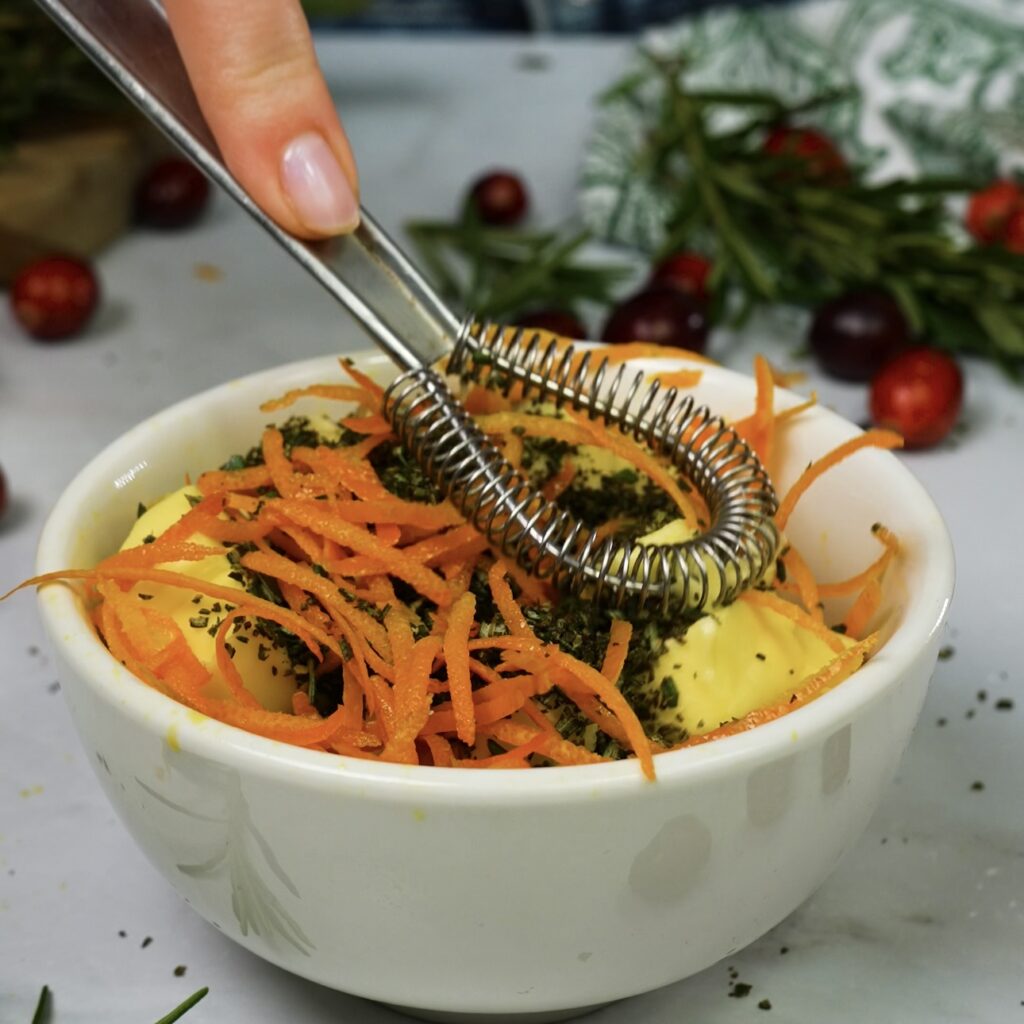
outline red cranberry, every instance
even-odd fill
[[[1020,255],[1024,255],[1024,204],[1011,213],[1006,222],[1003,238],[1003,244],[1007,250]]]
[[[575,315],[567,311],[555,308],[547,308],[524,313],[518,319],[518,325],[550,332],[561,337],[582,340],[587,338],[587,329]]]
[[[771,130],[762,144],[762,152],[772,157],[787,159],[795,164],[802,163],[803,177],[824,182],[841,182],[847,178],[849,171],[847,163],[836,145],[828,136],[814,129],[779,125]],[[787,178],[791,175],[779,175]]]
[[[136,217],[139,222],[153,228],[169,230],[181,228],[192,224],[200,217],[208,201],[210,188],[207,178],[189,161],[180,157],[169,157],[159,161],[149,169],[137,186],[135,198]]]
[[[707,282],[712,266],[709,260],[695,252],[683,251],[669,256],[654,267],[651,279],[652,283],[671,285],[701,300],[707,300]]]
[[[683,348],[702,353],[706,345],[709,327],[703,303],[675,287],[656,284],[636,294],[614,308],[606,323],[601,337],[608,343],[622,343],[636,341]]]
[[[997,180],[971,196],[965,214],[965,226],[972,236],[981,244],[992,244],[1003,240],[1008,228],[1010,219],[1017,210],[1024,210],[1024,194],[1015,182],[1008,180]]]
[[[81,331],[92,315],[98,302],[99,286],[95,275],[86,263],[73,257],[54,256],[30,263],[17,274],[11,287],[10,300],[14,316],[33,337],[42,340],[57,340],[67,338]]]
[[[514,173],[506,171],[493,171],[477,179],[471,187],[468,199],[482,222],[496,226],[511,226],[521,221],[525,216],[529,203],[528,194],[522,179]]]
[[[881,291],[866,290],[848,293],[826,303],[817,311],[810,328],[809,341],[820,365],[830,376],[849,381],[868,381],[885,361],[909,343],[911,334],[909,326],[899,306],[891,296]]]
[[[885,365],[872,380],[870,402],[872,420],[879,426],[890,428],[902,434],[907,448],[922,448],[934,445],[947,436],[959,416],[963,397],[963,377],[957,364],[946,352],[920,347],[903,352]]]

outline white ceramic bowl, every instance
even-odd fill
[[[657,782],[644,781],[635,761],[519,772],[482,772],[369,763],[286,746],[204,718],[138,682],[106,652],[69,588],[50,586],[40,593],[41,612],[57,652],[63,688],[79,732],[107,795],[143,851],[200,914],[241,945],[292,972],[347,992],[434,1014],[558,1014],[629,996],[687,977],[751,942],[796,908],[822,882],[862,831],[897,767],[923,702],[952,588],[954,563],[947,531],[932,501],[898,459],[880,451],[863,451],[816,483],[791,521],[789,533],[824,580],[855,572],[879,553],[868,527],[881,520],[901,537],[904,551],[886,586],[886,645],[854,677],[807,707],[748,733],[657,758]],[[337,377],[336,361],[321,358],[235,381],[176,405],[129,431],[85,468],[61,497],[43,532],[38,571],[92,565],[119,545],[137,509],[253,442],[267,419],[257,403],[290,388]],[[820,408],[786,427],[776,479],[781,494],[811,458],[856,433],[858,428]],[[726,416],[745,414],[754,402],[750,378],[708,366],[698,393]],[[388,364],[369,354],[361,362],[384,380]]]

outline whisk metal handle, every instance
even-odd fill
[[[302,242],[281,229],[258,207],[228,169],[196,99],[161,6],[154,0],[35,0],[38,4],[152,121],[255,220],[359,321],[380,347],[403,371],[430,365],[448,353],[459,322],[413,265],[364,208],[360,226],[352,235],[317,243]]]

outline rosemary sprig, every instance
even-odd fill
[[[588,232],[517,230],[485,226],[467,209],[457,222],[415,221],[406,225],[406,230],[425,266],[446,299],[483,317],[513,317],[525,310],[549,306],[570,309],[583,302],[605,304],[611,301],[617,285],[635,272],[630,268],[583,261],[580,250],[591,240]]]
[[[82,52],[72,45],[60,30],[28,0],[0,0],[0,154],[17,140],[26,129],[40,127],[40,123],[55,118],[62,120],[81,112],[111,109],[121,103],[116,92]]]
[[[728,309],[738,319],[760,304],[783,303],[812,307],[852,289],[875,287],[891,291],[920,337],[941,348],[989,357],[1014,373],[1024,356],[1024,258],[1001,249],[966,244],[951,219],[947,199],[976,189],[987,182],[964,178],[934,177],[869,184],[862,169],[851,167],[847,174],[824,180],[799,158],[766,156],[761,142],[774,127],[847,95],[833,92],[791,106],[769,93],[689,90],[683,61],[645,57],[661,85],[661,99],[651,104],[651,70],[628,76],[606,93],[606,102],[633,102],[650,123],[645,142],[635,156],[635,169],[672,199],[663,248],[655,258],[684,247],[695,237],[712,239],[714,268],[711,284],[719,314]],[[732,126],[723,129],[720,113],[728,108]],[[737,112],[745,120],[735,128]]]
[[[173,1024],[205,997],[210,990],[205,986],[195,992],[164,1016],[159,1019],[155,1024]],[[44,985],[41,990],[32,1019],[30,1024],[46,1024],[50,1019],[52,1007],[52,992],[48,985]]]
[[[32,1017],[31,1024],[47,1024],[50,1018],[52,998],[51,991],[47,985],[43,985]]]
[[[177,1021],[207,995],[209,990],[206,985],[194,993],[163,1017],[158,1020],[155,1024],[173,1024]]]

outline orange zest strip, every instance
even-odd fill
[[[343,671],[343,697],[342,706],[345,712],[343,719],[346,728],[357,730],[362,728],[364,724],[365,708],[365,688],[346,667]]]
[[[394,440],[394,436],[390,431],[386,433],[381,433],[369,435],[363,440],[345,449],[347,456],[354,462],[358,463],[367,458],[370,453],[386,441]]]
[[[397,550],[383,544],[365,529],[332,518],[322,502],[297,500],[283,500],[275,503],[275,508],[289,519],[362,555],[368,555],[385,566],[388,572],[408,583],[439,606],[446,607],[452,602],[452,595],[444,581],[431,570]]]
[[[457,764],[462,767],[485,769],[524,769],[529,767],[526,759],[534,753],[540,752],[541,748],[546,745],[547,739],[544,733],[538,731],[523,743],[500,754],[485,758],[459,760]]]
[[[483,727],[510,716],[522,708],[531,695],[520,683],[525,677],[520,676],[479,690],[473,694],[473,714],[476,728]],[[425,733],[450,732],[456,730],[456,712],[448,705],[442,704],[440,709],[434,710],[424,728]]]
[[[847,613],[843,623],[847,635],[855,638],[863,635],[880,606],[883,594],[880,582],[876,579],[871,579],[860,593]]]
[[[677,361],[689,361],[714,365],[714,361],[694,351],[673,346],[664,346],[648,342],[635,341],[629,342],[598,346],[593,358],[607,358],[610,365],[616,364],[642,358],[662,358]]]
[[[341,420],[342,426],[355,433],[370,435],[389,434],[391,430],[391,425],[382,415],[375,413],[370,415],[360,416],[350,416]]]
[[[774,421],[773,412],[775,383],[771,366],[764,357],[757,355],[754,360],[756,387],[756,403],[754,415],[754,451],[766,467],[772,458],[774,447]]]
[[[871,530],[886,548],[878,559],[860,573],[845,580],[819,586],[820,596],[829,598],[846,596],[858,593],[873,580],[880,580],[889,564],[898,553],[899,545],[897,538],[886,528],[880,524],[876,524]]]
[[[790,546],[782,558],[786,573],[786,587],[794,589],[808,614],[823,624],[824,618],[819,588],[809,567],[795,547]]]
[[[375,411],[380,412],[385,389],[365,373],[357,369],[351,361],[342,358],[338,360],[342,370],[365,392],[371,397],[370,405]]]
[[[503,560],[505,570],[519,588],[522,602],[526,604],[536,604],[548,602],[552,596],[551,587],[547,582],[529,574],[526,570],[511,561]]]
[[[502,743],[513,744],[522,744],[530,742],[534,737],[543,736],[543,743],[536,748],[536,752],[542,754],[558,765],[571,765],[607,763],[607,759],[582,747],[562,738],[556,733],[550,734],[508,721],[500,721],[492,727],[491,732],[495,739]]]
[[[245,609],[236,609],[223,619],[215,635],[215,651],[218,668],[234,699],[242,706],[259,709],[260,704],[246,688],[240,674],[227,650],[226,643],[228,632],[235,622],[249,614]]]
[[[438,735],[427,735],[422,738],[430,753],[432,762],[436,767],[454,767],[456,763],[450,743],[445,737]]]
[[[427,636],[415,643],[411,652],[402,665],[396,667],[396,682],[394,696],[395,732],[387,743],[381,756],[385,760],[413,763],[418,762],[415,746],[415,738],[422,733],[430,715],[429,679],[434,658],[441,651],[441,637]]]
[[[576,467],[574,462],[569,456],[564,457],[558,470],[542,487],[542,493],[547,500],[554,501],[570,486],[576,475]]]
[[[766,360],[774,383],[776,387],[787,389],[806,380],[808,374],[804,371],[785,371]]]
[[[235,470],[220,470],[205,472],[197,479],[197,486],[201,493],[208,495],[226,491],[249,491],[270,486],[272,481],[269,468],[264,464]]]
[[[466,519],[448,502],[434,505],[406,501],[394,497],[373,499],[336,501],[330,505],[331,514],[347,522],[362,524],[379,523],[414,526],[431,530],[464,524]]]
[[[311,385],[311,386],[290,390],[280,397],[265,402],[260,405],[261,412],[272,412],[288,407],[303,397],[318,397],[330,400],[347,401],[362,405],[376,405],[376,398],[364,389],[345,385]]]
[[[511,589],[505,579],[508,566],[501,560],[496,560],[488,572],[488,581],[493,599],[508,629],[514,636],[532,639],[536,645],[540,644],[526,620],[512,593]]]
[[[584,443],[604,448],[624,459],[642,472],[671,498],[687,521],[693,524],[698,517],[693,503],[663,466],[647,450],[631,439],[605,426],[599,421],[593,421],[582,414],[567,410],[569,418],[586,433],[588,438]]]
[[[166,616],[123,595],[119,598],[112,593],[107,596],[120,603],[113,609],[116,615],[122,613],[122,638],[128,634],[145,642],[146,649],[136,652],[145,662],[127,661],[128,667],[143,679],[159,679],[179,701],[202,713],[226,723],[266,737],[301,746],[321,744],[341,725],[341,710],[324,719],[314,720],[240,704],[234,701],[204,697],[200,694],[210,675],[197,660],[179,628]],[[145,625],[144,629],[130,620],[137,614]],[[139,604],[137,609],[130,608],[130,603]]]
[[[234,610],[235,606],[243,604],[257,617],[278,623],[298,636],[319,661],[322,656],[317,644],[328,650],[337,650],[337,641],[328,634],[289,610],[239,590],[213,583],[181,573],[158,569],[140,569],[129,567],[107,567],[101,562],[94,570],[66,570],[45,574],[28,579],[0,598],[2,600],[21,589],[74,580],[94,582],[105,579],[155,583],[186,590],[224,601]]]
[[[878,642],[878,634],[874,633],[856,644],[845,649],[818,671],[802,681],[788,700],[772,706],[755,710],[743,717],[707,733],[691,737],[682,743],[681,747],[691,747],[746,731],[788,714],[841,683],[856,671],[865,661]]]
[[[548,665],[566,672],[598,697],[623,726],[628,744],[637,756],[644,774],[650,780],[655,779],[651,745],[635,712],[616,687],[610,683],[601,673],[551,645],[546,645],[539,654],[525,654],[512,655],[508,658],[529,671],[536,670],[538,674],[544,674],[544,668]]]
[[[859,450],[871,447],[885,449],[893,449],[903,447],[903,438],[897,433],[882,429],[871,429],[841,444],[826,455],[811,463],[792,486],[781,503],[775,518],[778,529],[784,529],[796,504],[809,487],[825,472]]]
[[[218,541],[234,544],[251,543],[264,538],[272,528],[272,523],[260,520],[225,519],[211,518],[201,526],[201,533],[206,536]]]
[[[810,397],[803,402],[783,410],[775,414],[775,418],[776,424],[783,423],[797,417],[804,412],[816,406],[818,403],[816,392],[812,392]]]
[[[591,693],[580,690],[574,679],[566,673],[556,674],[554,680],[565,694],[591,722],[613,739],[624,749],[628,749],[630,744],[625,729],[615,716]]]
[[[612,685],[617,685],[626,661],[633,628],[632,623],[623,619],[614,619],[611,625],[610,634],[601,669],[601,673]]]
[[[293,449],[293,458],[304,463],[316,472],[334,481],[336,485],[350,491],[359,498],[365,500],[383,499],[388,500],[393,498],[381,482],[372,466],[357,453],[359,445],[344,449],[333,449],[322,445],[315,449],[299,446]]]
[[[676,371],[660,372],[653,375],[665,388],[675,388],[679,390],[691,389],[699,384],[703,376],[703,371],[685,369]]]
[[[241,560],[243,566],[250,570],[273,578],[296,587],[302,594],[313,594],[332,618],[339,623],[350,622],[356,625],[359,631],[384,658],[391,656],[390,646],[385,629],[370,616],[345,600],[332,582],[313,571],[308,565],[294,561],[272,552],[254,551],[243,556]]]
[[[478,386],[473,386],[468,392],[464,400],[464,406],[470,414],[475,416],[507,411],[511,408],[511,401],[499,392],[491,389]]]
[[[476,720],[474,714],[468,643],[475,616],[476,597],[468,590],[453,603],[449,616],[448,625],[443,641],[443,650],[448,672],[448,686],[455,720],[456,734],[460,740],[472,747],[476,739]]]
[[[811,632],[828,645],[834,652],[839,653],[846,647],[839,636],[805,610],[769,591],[749,590],[742,593],[738,599],[752,605],[768,608]]]
[[[270,473],[273,485],[283,497],[291,497],[301,492],[301,484],[291,463],[285,455],[283,435],[275,428],[267,428],[264,432],[262,442],[262,450],[265,463]]]
[[[481,554],[487,547],[487,540],[470,524],[424,540],[403,549],[405,554],[427,565],[434,565],[444,561],[455,561]]]
[[[104,564],[108,567],[139,568],[173,562],[186,561],[197,561],[214,556],[223,556],[225,550],[220,547],[213,547],[186,541],[181,541],[174,543],[168,543],[158,546],[156,542],[125,549],[109,557]]]
[[[508,635],[476,638],[469,641],[468,648],[471,652],[486,649],[494,649],[510,651],[536,650],[541,643],[531,632],[527,635]]]

